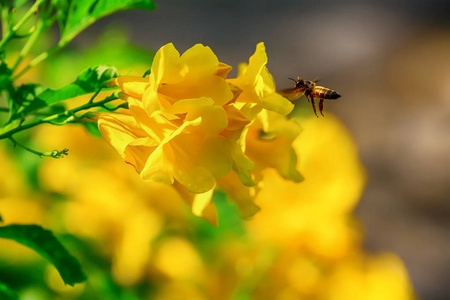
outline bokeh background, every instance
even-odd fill
[[[172,41],[181,53],[198,42],[210,46],[220,60],[234,66],[249,58],[258,42],[264,41],[269,59],[268,67],[280,89],[293,86],[288,77],[321,78],[320,84],[337,90],[343,97],[338,101],[325,103],[325,117],[331,111],[346,125],[358,145],[360,157],[367,171],[368,182],[355,212],[364,227],[364,248],[374,253],[387,251],[395,253],[403,260],[419,299],[444,300],[450,298],[450,286],[446,283],[450,277],[450,208],[449,195],[450,169],[450,30],[449,23],[450,5],[443,1],[325,1],[251,0],[243,1],[197,0],[193,1],[161,0],[154,12],[132,11],[119,13],[101,20],[75,39],[70,49],[59,57],[64,64],[53,63],[51,74],[43,74],[41,80],[53,83],[69,67],[75,74],[91,64],[98,63],[98,54],[91,51],[105,51],[104,62],[108,63],[109,57],[119,57],[130,52],[124,42],[142,47],[134,49],[135,63],[130,63],[130,70],[140,74],[149,66],[136,67],[137,62],[151,59],[143,49],[155,50]],[[90,141],[78,144],[55,133],[43,130],[36,137],[38,147],[46,147],[45,141],[63,139],[73,153],[84,148],[83,156],[71,160],[50,162],[39,170],[43,186],[57,198],[59,192],[76,190],[78,186],[64,170],[77,170],[84,160],[113,174],[120,173],[120,164],[114,165],[102,161],[114,157],[115,153],[95,155],[95,147],[86,153]],[[144,209],[132,201],[133,196],[123,196],[131,202],[124,212],[119,204],[101,222],[93,218],[89,228],[106,227],[105,237],[131,226],[160,227],[157,211],[164,211],[164,218],[172,221],[172,231],[194,236],[199,233],[184,232],[186,224],[192,221],[185,211],[162,201]],[[137,264],[120,260],[120,254],[134,249],[123,249],[127,242],[96,238],[100,247],[91,250],[94,256],[114,257],[125,266]],[[98,200],[98,207],[89,207],[87,199],[78,199],[71,211],[77,212],[68,223],[81,222],[87,211],[102,209],[107,195]],[[187,241],[174,239],[167,242],[171,246],[183,249],[193,270],[198,266],[198,258]],[[32,206],[27,211],[35,211],[37,216],[31,216],[29,221],[46,220],[44,224],[58,227],[57,222],[43,216],[45,208]],[[143,218],[125,226],[121,220],[128,215],[135,216],[138,210]],[[233,247],[230,256],[243,251],[220,236],[224,247]],[[67,60],[71,53],[83,53],[83,61]],[[86,186],[86,198],[96,195],[95,186]],[[69,227],[70,231],[89,238],[89,232]],[[20,190],[20,180],[8,186],[12,190]],[[136,236],[119,234],[120,238],[136,241]],[[98,253],[105,245],[110,246],[110,253]],[[157,233],[148,231],[146,237],[153,239]],[[105,32],[113,32],[114,37],[105,37]],[[90,280],[107,280],[99,275]],[[99,261],[98,270],[108,262]],[[193,230],[207,230],[202,225]],[[173,275],[189,277],[191,273]],[[232,226],[231,232],[242,230]],[[66,243],[78,244],[69,238]],[[47,277],[56,276],[49,270]],[[113,296],[114,287],[107,292]],[[59,210],[52,206],[52,214]],[[123,40],[118,31],[128,38]],[[29,168],[38,168],[29,162]],[[127,276],[122,284],[127,286]],[[117,67],[127,69],[125,64]],[[68,209],[61,204],[61,210]],[[120,283],[120,273],[116,278]]]
[[[343,96],[338,102],[325,103],[325,110],[335,113],[347,126],[356,140],[361,158],[368,172],[368,184],[356,211],[365,228],[365,245],[370,251],[390,250],[398,254],[405,263],[419,298],[442,300],[450,298],[450,288],[447,283],[450,273],[450,75],[450,3],[446,1],[290,1],[286,0],[200,1],[165,0],[158,2],[157,13],[125,12],[104,20],[79,39],[95,39],[104,27],[116,22],[128,28],[134,43],[156,50],[166,43],[173,42],[181,52],[198,42],[211,47],[222,61],[235,65],[252,53],[257,42],[264,41],[269,58],[268,66],[279,88],[287,88],[293,84],[287,77],[322,78],[320,84],[337,90]]]

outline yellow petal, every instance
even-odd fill
[[[104,113],[99,115],[98,122],[98,126],[101,133],[105,140],[113,146],[119,153],[124,158],[124,151],[127,145],[133,141],[139,138],[146,136],[145,132],[141,129],[136,121],[132,116],[124,114]]]
[[[196,44],[185,52],[181,56],[179,60],[179,65],[182,66],[181,75],[184,76],[189,73],[189,77],[200,78],[211,76],[216,74],[219,64],[219,62],[216,56],[211,49],[200,44]]]
[[[121,76],[114,79],[114,80],[117,86],[119,86],[123,93],[134,98],[138,99],[142,99],[142,97],[146,89],[150,86],[148,78],[144,78],[135,76]]]
[[[259,130],[251,128],[247,135],[247,145],[246,154],[254,161],[258,162],[259,167],[269,167],[277,169],[280,174],[284,178],[291,180],[295,182],[299,182],[303,180],[303,178],[297,169],[297,155],[292,146],[293,141],[296,136],[280,135],[271,140],[259,139]]]
[[[200,194],[189,191],[184,185],[179,182],[175,181],[173,185],[184,201],[190,205],[192,209],[193,214],[203,218],[212,225],[217,226],[218,220],[218,216],[217,211],[215,205],[211,200],[215,188],[213,188]]]
[[[129,110],[136,120],[141,128],[146,132],[148,136],[152,137],[155,141],[161,142],[164,140],[178,128],[175,120],[180,118],[174,116],[171,120],[167,118],[165,114],[158,110],[150,114],[140,105],[140,101],[129,99]]]
[[[279,94],[274,92],[264,97],[263,96],[262,107],[268,110],[276,112],[282,115],[287,115],[292,111],[294,107],[293,103],[288,100],[284,97]]]
[[[184,133],[177,136],[171,140],[166,151],[169,159],[175,167],[174,171],[174,175],[177,180],[184,185],[191,191],[197,193],[202,193],[211,189],[215,183],[215,178],[223,176],[229,172],[232,166],[231,154],[232,143],[223,137],[219,136],[202,137],[200,134],[188,134]]]
[[[152,65],[151,72],[149,79],[151,85],[153,89],[157,89],[161,83],[172,83],[181,80],[180,71],[178,67],[178,63],[180,56],[179,52],[177,51],[172,43],[170,43],[162,47],[161,47],[155,55]]]
[[[145,165],[140,174],[142,179],[145,181],[152,181],[157,183],[166,184],[173,184],[174,180],[173,173],[174,169],[172,164],[167,159],[164,152],[164,146],[160,146],[154,150],[148,158]]]
[[[244,186],[237,174],[233,172],[231,172],[224,177],[217,179],[218,186],[222,189],[227,193],[227,197],[238,206],[240,214],[243,218],[248,218],[256,214],[260,209],[254,202],[256,194],[256,188],[252,187]]]
[[[258,43],[254,54],[250,57],[248,66],[245,69],[244,73],[239,77],[235,79],[229,79],[229,82],[241,88],[247,85],[253,86],[257,84],[257,81],[268,60],[267,55],[265,49],[264,43],[260,42],[262,43]]]
[[[124,158],[126,162],[134,166],[137,172],[140,173],[144,168],[149,157],[152,153],[158,146],[156,142],[152,139],[147,137],[145,138],[136,139],[128,144],[124,151]]]
[[[216,105],[223,105],[229,102],[233,98],[233,94],[227,82],[221,77],[212,75],[200,78],[190,77],[178,83],[168,84],[160,86],[158,93],[168,99],[173,99],[169,103],[173,104],[180,99],[185,99],[205,97],[213,99]]]
[[[232,70],[232,67],[228,65],[221,62],[219,62],[218,70],[217,71],[216,75],[222,77],[222,78],[226,78],[228,73]]]

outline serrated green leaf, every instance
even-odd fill
[[[152,0],[54,0],[54,1],[58,8],[58,15],[57,15],[61,31],[61,41],[63,44],[68,41],[69,41],[80,32],[99,19],[116,12],[134,9],[152,10],[156,7]]]
[[[5,284],[1,282],[0,283],[0,299],[7,300],[17,300],[19,299],[18,296],[15,291]]]
[[[10,120],[12,121],[18,118],[26,116],[33,112],[48,106],[65,100],[84,95],[97,91],[102,85],[106,81],[119,76],[119,74],[116,68],[107,66],[98,66],[93,68],[89,68],[81,73],[76,80],[76,81],[59,89],[46,89],[41,92],[36,94],[34,99],[25,106],[21,106]]]
[[[55,237],[52,232],[37,225],[10,225],[8,226],[0,227],[0,237],[14,240],[34,250],[44,257],[54,265],[60,274],[64,282],[72,286],[77,283],[80,283],[88,279],[82,270],[81,266],[75,257],[71,255]]]

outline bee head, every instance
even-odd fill
[[[294,81],[295,83],[295,88],[297,89],[306,87],[305,86],[305,82],[302,78],[298,77],[297,76],[297,80],[296,80],[292,78],[288,78]]]

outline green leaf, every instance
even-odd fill
[[[151,68],[147,70],[146,70],[142,76],[144,79],[147,75],[148,77],[151,73]]]
[[[23,111],[30,105],[35,101],[37,94],[41,93],[44,89],[41,85],[37,84],[24,84],[17,88],[11,96],[10,111],[10,120],[6,123],[10,123],[13,120],[17,119],[23,115]]]
[[[84,125],[84,126],[88,132],[94,136],[98,137],[102,137],[102,136],[98,128],[98,123],[96,122],[83,122],[82,125]]]
[[[12,90],[12,70],[8,68],[7,64],[1,59],[0,60],[0,92],[4,91],[5,90]]]
[[[10,121],[12,121],[20,117],[26,116],[35,111],[56,103],[69,99],[95,92],[102,86],[104,82],[120,75],[119,74],[116,68],[107,66],[98,66],[93,68],[89,68],[81,73],[78,77],[75,82],[59,89],[46,89],[36,95],[34,99],[27,106],[22,106],[13,116]]]
[[[52,263],[59,272],[64,282],[72,286],[77,283],[84,282],[87,278],[81,268],[81,266],[75,257],[73,257],[55,237],[52,232],[37,225],[10,225],[8,226],[0,227],[0,237],[14,240],[33,249]]]
[[[116,12],[134,9],[140,9],[151,10],[155,8],[155,5],[152,0],[54,0],[54,3],[57,5],[58,11],[57,17],[60,25],[61,33],[61,39],[60,43],[64,44],[69,41],[80,32],[99,19]]]
[[[15,291],[5,284],[1,282],[0,283],[0,299],[7,300],[17,300],[19,299],[18,296]]]

